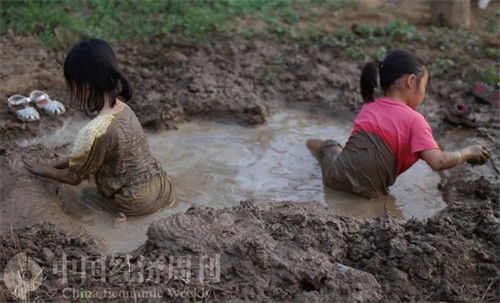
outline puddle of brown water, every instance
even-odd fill
[[[351,130],[351,124],[342,124],[323,117],[319,118],[305,112],[289,110],[273,116],[271,120],[266,126],[257,128],[244,128],[237,125],[225,125],[216,122],[206,121],[182,125],[178,131],[153,134],[149,138],[153,152],[174,177],[178,187],[180,200],[216,207],[233,206],[235,201],[251,198],[284,201],[317,201],[350,215],[366,217],[378,216],[384,212],[384,208],[397,216],[408,218],[427,218],[445,206],[437,187],[440,178],[424,163],[420,162],[398,178],[397,183],[390,189],[393,195],[370,201],[351,194],[324,189],[318,162],[305,147],[305,140],[312,137],[329,138],[345,143]]]
[[[324,189],[318,163],[305,146],[305,141],[310,137],[328,138],[346,142],[352,124],[342,124],[323,117],[319,118],[306,112],[289,110],[273,116],[267,125],[255,128],[247,128],[234,124],[227,124],[211,121],[198,121],[181,124],[178,131],[164,131],[148,135],[153,154],[159,159],[175,183],[176,205],[152,215],[138,218],[129,218],[125,224],[113,226],[111,217],[97,206],[88,188],[93,184],[83,184],[77,187],[62,185],[57,195],[42,187],[43,193],[30,193],[31,197],[46,201],[40,204],[24,203],[7,211],[15,216],[29,208],[37,208],[48,203],[51,210],[39,213],[38,217],[49,216],[52,222],[75,221],[91,234],[101,239],[107,252],[128,251],[135,249],[145,241],[147,229],[150,223],[175,213],[184,211],[192,204],[219,208],[233,206],[242,200],[255,198],[263,200],[290,201],[315,201],[333,208],[342,214],[360,217],[376,217],[387,211],[399,218],[428,218],[446,206],[436,188],[440,178],[420,161],[400,177],[391,189],[392,195],[370,201],[351,194]],[[66,130],[40,141],[51,146],[67,144],[83,123],[68,124]],[[21,196],[23,191],[33,191],[32,186],[37,180],[29,181],[17,191]],[[16,196],[7,199],[26,200]],[[19,144],[33,144],[33,142],[22,142]]]

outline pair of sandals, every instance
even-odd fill
[[[24,122],[29,122],[36,121],[40,120],[40,115],[37,109],[41,110],[50,116],[63,114],[66,110],[64,106],[61,102],[55,100],[51,100],[47,94],[40,90],[36,90],[31,92],[29,98],[21,95],[14,95],[8,98],[8,104],[10,111],[16,115],[18,119]],[[35,107],[31,106],[33,103]]]

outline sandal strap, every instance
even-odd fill
[[[43,91],[39,90],[35,90],[30,93],[30,95],[31,101],[37,103],[41,101],[46,100],[50,102],[49,95]]]
[[[44,100],[48,100],[49,99],[47,94],[43,93],[44,94],[41,94],[36,97],[31,98],[32,101],[37,102]]]
[[[25,97],[20,95],[15,95],[8,98],[8,100],[9,107],[12,106],[17,106],[24,105],[28,104],[31,100],[29,97]]]
[[[13,110],[14,111],[16,111],[27,108],[25,104],[13,104],[9,105],[9,108]]]
[[[49,100],[45,99],[41,99],[40,101],[35,101],[36,105],[40,107],[49,104]]]

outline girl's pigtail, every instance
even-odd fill
[[[378,86],[379,68],[379,63],[374,61],[366,64],[363,69],[361,75],[360,80],[360,84],[361,94],[363,99],[365,103],[373,101],[375,88]]]
[[[118,78],[120,81],[121,85],[121,89],[118,95],[122,97],[124,101],[127,101],[131,99],[132,95],[132,90],[128,81],[121,73],[118,73]]]

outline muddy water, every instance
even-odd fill
[[[286,111],[273,116],[268,125],[258,128],[244,128],[237,125],[205,121],[182,125],[178,131],[158,133],[149,137],[152,150],[170,174],[174,176],[178,187],[178,200],[185,202],[198,203],[214,207],[234,206],[234,201],[251,198],[285,201],[316,201],[336,209],[346,214],[365,217],[379,216],[386,210],[396,216],[408,218],[413,217],[422,218],[429,217],[444,206],[436,186],[440,178],[423,163],[418,163],[410,170],[400,177],[391,190],[393,195],[371,201],[349,194],[326,189],[322,185],[320,169],[317,161],[305,147],[305,140],[312,137],[331,138],[343,143],[347,140],[351,127],[350,123],[336,123],[327,118],[301,111]]]
[[[54,223],[82,227],[87,232],[99,238],[107,252],[130,251],[145,242],[147,229],[150,223],[174,213],[184,211],[193,204],[219,208],[232,206],[242,200],[255,198],[262,200],[289,201],[315,201],[335,209],[342,214],[360,217],[375,217],[387,212],[399,218],[427,218],[446,206],[436,188],[440,178],[423,163],[419,163],[399,177],[389,196],[369,201],[351,194],[330,190],[323,187],[318,163],[305,146],[306,139],[314,137],[335,139],[343,143],[348,139],[351,123],[337,123],[331,119],[301,111],[288,110],[272,116],[267,125],[255,128],[246,128],[236,124],[211,121],[195,121],[180,125],[178,131],[166,131],[148,134],[152,152],[161,162],[175,183],[176,204],[172,207],[146,217],[128,219],[126,223],[114,225],[111,216],[98,206],[92,184],[86,183],[76,187],[47,185],[50,181],[27,179],[17,185],[17,193],[27,192],[36,199],[8,211],[14,215],[17,209],[30,209],[30,214],[25,216],[27,223],[33,222],[35,218],[47,218]],[[40,143],[52,146],[67,144],[84,122],[80,120],[69,124],[64,129],[40,141],[19,142],[26,145]],[[44,194],[33,193],[33,186]],[[6,199],[19,200],[17,194]]]

